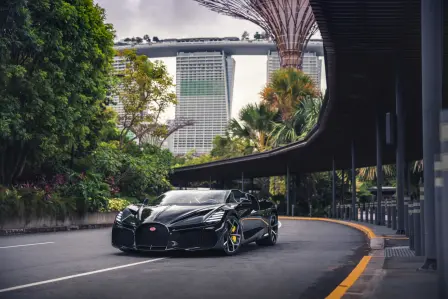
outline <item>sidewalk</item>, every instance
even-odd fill
[[[373,230],[377,237],[384,238],[384,249],[380,250],[372,250],[371,255],[372,257],[368,265],[355,284],[347,290],[347,293],[342,297],[345,299],[359,298],[380,299],[394,299],[398,298],[415,299],[437,299],[437,274],[433,271],[417,271],[423,265],[424,257],[416,257],[413,251],[409,249],[409,239],[402,235],[396,235],[395,231],[388,227],[357,221],[346,221],[365,226]]]

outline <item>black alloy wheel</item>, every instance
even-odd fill
[[[239,250],[241,246],[243,239],[242,228],[241,223],[237,217],[233,216],[229,216],[225,221],[225,230],[223,238],[223,250],[225,254],[230,256],[236,254]]]

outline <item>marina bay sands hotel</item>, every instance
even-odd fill
[[[175,118],[194,120],[194,125],[180,129],[169,138],[167,147],[176,155],[184,154],[194,149],[198,154],[209,153],[213,147],[213,138],[218,135],[224,135],[231,114],[234,84],[235,61],[231,56],[238,55],[267,55],[267,81],[269,81],[272,72],[280,68],[280,62],[275,43],[271,41],[259,40],[241,40],[235,36],[227,38],[205,38],[167,39],[156,42],[134,45],[122,42],[115,43],[115,50],[121,50],[135,48],[138,54],[143,54],[151,58],[176,57],[176,91],[178,103],[175,112]],[[323,46],[321,40],[311,40],[305,51],[303,63],[303,71],[311,77],[319,88],[321,83],[321,77]],[[125,68],[125,62],[119,57],[115,57],[114,67],[119,70]],[[119,102],[115,107],[119,114],[123,112]]]

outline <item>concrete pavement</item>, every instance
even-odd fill
[[[278,244],[273,247],[260,247],[254,244],[246,245],[236,257],[224,257],[212,252],[127,255],[110,246],[111,229],[107,229],[14,236],[0,238],[0,298],[14,299],[19,298],[84,298],[149,298],[212,298],[216,299],[232,297],[241,298],[296,298],[319,299],[324,298],[348,275],[363,256],[367,254],[367,244],[365,236],[360,232],[351,228],[335,224],[315,221],[281,220],[282,224]],[[4,291],[13,287],[19,287],[14,290]],[[13,247],[19,245],[27,246]]]

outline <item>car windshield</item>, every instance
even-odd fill
[[[169,191],[163,194],[155,200],[153,204],[158,205],[203,205],[225,203],[226,199],[227,191],[217,190],[209,190],[205,191],[193,190],[178,190],[174,191]]]

